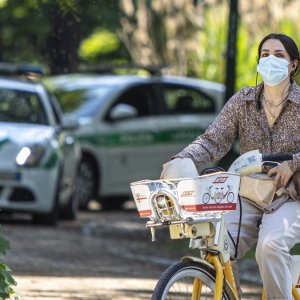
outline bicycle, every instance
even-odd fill
[[[241,156],[234,162],[228,172],[219,170],[192,178],[183,178],[163,180],[144,180],[131,183],[131,189],[140,217],[150,219],[145,226],[151,229],[152,241],[155,241],[155,229],[162,226],[168,226],[171,239],[190,239],[189,247],[193,249],[200,249],[199,257],[186,256],[168,268],[161,276],[155,288],[152,296],[152,300],[179,299],[193,299],[236,300],[240,299],[236,288],[230,260],[229,247],[229,238],[224,220],[224,214],[236,208],[239,197],[240,176],[258,172],[265,172],[276,164],[274,160],[282,161],[290,158],[289,154],[271,155],[265,156],[261,155],[257,156],[257,152],[252,151]],[[229,202],[226,196],[212,204],[202,200],[208,186],[211,190],[215,187],[226,189],[232,193]],[[295,300],[300,300],[300,261],[298,261],[298,267],[292,277],[299,280],[293,283],[292,292]],[[261,299],[265,300],[266,296],[263,290]]]

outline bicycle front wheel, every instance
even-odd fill
[[[153,292],[152,300],[179,300],[190,299],[213,300],[214,298],[215,283],[216,277],[215,272],[205,265],[197,262],[178,262],[168,268],[161,276]],[[224,289],[222,296],[222,300],[228,300],[230,299],[228,294]]]

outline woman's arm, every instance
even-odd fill
[[[205,133],[199,136],[189,145],[173,158],[191,158],[197,166],[198,165],[220,159],[229,151],[233,144],[237,135],[238,129],[238,119],[239,109],[241,109],[241,94],[239,91],[227,102],[220,113],[212,124],[207,129]]]

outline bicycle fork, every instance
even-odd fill
[[[227,261],[224,265],[224,269],[217,255],[209,254],[208,253],[207,261],[213,265],[216,271],[216,285],[215,289],[214,300],[217,300],[222,299],[222,294],[225,281],[224,280],[224,276],[225,274],[225,279],[228,283],[232,291],[235,298],[235,299],[239,299],[239,297],[237,291],[230,261]]]
[[[231,294],[230,295],[230,299],[235,300],[239,300],[239,298],[236,287],[233,275],[230,261],[227,261],[223,266],[220,261],[219,257],[215,254],[209,253],[206,258],[206,261],[213,265],[216,273],[216,278],[214,294],[214,300],[222,300],[222,295],[224,288],[225,280],[226,280],[230,289]],[[194,281],[192,296],[191,300],[201,300],[201,291],[202,285],[200,279],[196,278]],[[225,274],[225,279],[224,277]]]

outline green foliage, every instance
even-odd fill
[[[53,56],[62,57],[61,53],[68,53],[67,60],[71,55],[70,50],[67,46],[75,39],[79,41],[75,48],[73,60],[66,63],[88,62],[106,62],[129,61],[130,57],[124,44],[119,40],[121,13],[119,5],[120,1],[88,0],[0,0],[0,60],[18,62],[42,63],[47,69]],[[220,82],[225,82],[228,14],[228,1],[222,0],[203,6],[203,11],[199,9],[199,19],[203,20],[203,24],[195,29],[192,25],[188,25],[184,30],[185,35],[193,34],[193,41],[197,40],[197,52],[186,43],[187,75]],[[240,15],[240,22],[237,45],[237,62],[236,91],[243,86],[255,84],[256,72],[257,47],[262,37],[272,31],[285,33],[292,36],[300,47],[300,31],[295,30],[297,23],[283,12],[283,16],[279,21],[274,19],[270,22],[260,23],[250,28],[244,15]],[[167,55],[176,62],[176,47],[175,39],[181,38],[173,34],[171,43],[167,33],[172,30],[173,23],[166,28],[167,20],[159,10],[153,10],[153,20],[151,24],[152,40],[156,50],[162,57],[162,62],[168,63],[166,51],[167,46],[171,44],[175,51]],[[66,31],[65,40],[60,37],[56,40],[52,39],[58,31],[54,32],[54,28],[60,23],[55,18],[57,11],[59,16],[71,15],[75,17],[76,22],[74,30],[70,32]],[[142,28],[137,28],[138,22],[133,32],[137,32],[142,36]],[[151,9],[153,1],[146,0],[147,9]],[[68,30],[68,22],[63,17],[60,20]],[[60,53],[54,45],[64,48]],[[134,57],[133,47],[127,47]],[[133,1],[135,8],[141,1]],[[140,15],[134,14],[131,18],[135,19]],[[132,45],[133,39],[129,35],[129,41]],[[78,57],[76,49],[79,44]],[[58,65],[59,60],[52,63]],[[247,14],[249,11],[241,12]],[[173,8],[168,6],[168,10]]]
[[[253,42],[250,38],[246,27],[242,24],[240,24],[238,35],[237,46],[236,74],[236,90],[238,90],[245,86],[250,86],[256,84],[256,80],[257,52],[258,45],[260,41],[260,37],[258,36],[257,40]],[[258,82],[260,81],[260,77],[258,77]]]
[[[56,47],[68,47],[69,42],[64,43],[64,39],[58,37],[61,44],[58,45],[56,40],[53,41],[53,37],[57,37],[57,29],[59,25],[63,25],[71,31],[68,20],[64,22],[64,16],[73,16],[76,22],[73,31],[65,38],[72,41],[76,38],[82,40],[91,35],[99,27],[104,28],[109,31],[113,31],[117,30],[119,26],[118,11],[118,1],[93,0],[0,0],[0,61],[41,63],[47,68],[50,64],[51,58],[58,53]],[[128,56],[127,52],[118,51],[113,54],[119,57]],[[62,49],[62,53],[67,53],[71,55],[69,49]],[[70,64],[76,61],[76,57]],[[75,48],[74,53],[78,53]]]
[[[4,238],[0,236],[0,256],[3,255],[5,255],[7,250],[10,248],[9,241]]]
[[[294,255],[300,255],[300,244],[296,244],[291,250],[291,254]]]
[[[94,61],[100,57],[114,52],[120,48],[120,42],[116,34],[110,31],[106,30],[102,28],[98,28],[87,38],[81,42],[79,51],[79,55],[83,60],[87,60]]]
[[[199,53],[200,61],[198,77],[208,80],[224,83],[226,74],[226,58],[228,26],[228,10],[227,3],[224,2],[218,5],[209,7],[208,6],[205,12],[205,30],[200,33]],[[244,86],[249,85],[255,85],[256,81],[257,48],[262,36],[258,34],[255,38],[255,40],[250,36],[246,26],[242,21],[239,24],[237,43],[236,76],[236,90],[238,90]]]
[[[1,8],[5,7],[8,0],[0,0],[0,8]]]
[[[79,11],[79,7],[78,2],[77,0],[56,0],[61,11],[64,15],[68,13],[72,13],[76,15],[77,15]]]
[[[11,299],[20,300],[21,298],[15,294],[14,288],[13,287],[17,285],[17,283],[13,277],[11,273],[11,269],[6,266],[1,260],[0,263],[0,300]],[[10,248],[9,241],[4,238],[0,236],[0,255],[5,255],[7,250]]]
[[[227,35],[227,23],[226,8],[225,4],[213,7],[208,7],[205,12],[205,27],[204,31],[200,32],[198,53],[199,57],[200,65],[196,66],[199,71],[198,72],[197,77],[208,80],[212,80],[218,82],[224,82],[225,78],[225,68],[226,66],[224,56],[225,56]],[[216,19],[216,15],[218,16]]]
[[[11,270],[4,264],[1,261],[0,264],[0,299],[2,300],[6,299],[10,299],[12,295],[16,294],[15,293],[12,287],[13,286],[17,284],[11,274]],[[20,299],[17,296],[13,298],[16,299]]]

